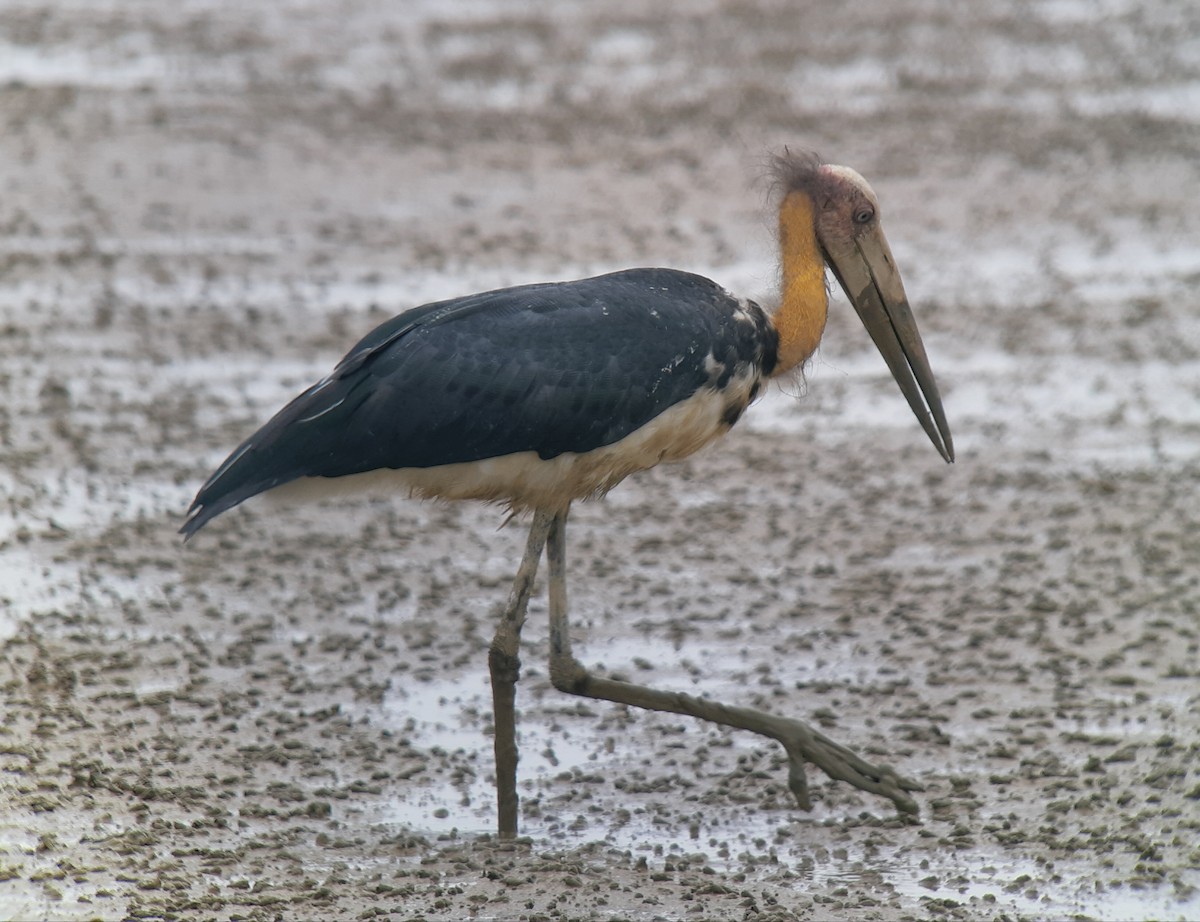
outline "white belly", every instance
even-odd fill
[[[704,389],[664,411],[648,423],[617,442],[584,453],[564,453],[550,459],[542,459],[533,450],[488,459],[422,468],[386,469],[338,478],[305,478],[270,491],[280,499],[291,501],[317,490],[322,497],[341,490],[398,489],[416,496],[451,500],[472,499],[506,504],[516,510],[565,508],[571,501],[602,495],[630,474],[686,457],[729,430],[730,406],[742,409],[748,403],[758,376],[751,373],[732,379],[723,391]]]

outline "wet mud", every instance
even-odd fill
[[[301,2],[261,5],[191,0],[177,4],[9,3],[0,30],[0,802],[0,915],[7,918],[894,919],[1195,918],[1200,912],[1200,218],[1199,8],[1190,3],[817,3],[582,4]],[[762,163],[784,143],[857,167],[875,186],[955,433],[959,462],[947,467],[926,441],[852,312],[839,297],[822,348],[802,378],[762,400],[724,442],[688,461],[642,474],[573,516],[568,549],[577,656],[608,674],[809,719],[835,739],[924,783],[919,821],[813,772],[814,811],[795,809],[775,744],[688,720],[566,698],[548,683],[543,586],[526,625],[520,707],[522,839],[495,842],[486,650],[525,538],[498,510],[372,494],[290,504],[266,496],[220,518],[185,548],[176,533],[191,495],[228,451],[377,322],[413,304],[484,288],[651,264],[699,271],[750,297],[769,299],[776,272]]]

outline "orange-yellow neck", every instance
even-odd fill
[[[828,301],[825,280],[825,262],[816,238],[813,205],[808,195],[794,190],[784,198],[779,211],[779,236],[782,266],[782,301],[772,319],[779,336],[778,360],[773,375],[783,374],[802,363],[814,353],[821,338],[826,322]]]

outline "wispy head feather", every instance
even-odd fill
[[[818,176],[819,169],[824,163],[817,153],[805,150],[793,151],[785,146],[782,152],[772,154],[768,167],[772,192],[776,195],[786,195],[793,191],[812,191]]]

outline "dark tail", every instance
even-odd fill
[[[275,465],[263,464],[255,442],[261,433],[257,433],[233,453],[229,457],[200,489],[188,510],[188,518],[179,530],[186,541],[212,519],[255,495],[303,476],[303,471],[296,468],[271,471]]]
[[[287,405],[232,453],[199,490],[188,511],[188,518],[180,529],[186,541],[213,518],[256,495],[304,476],[334,476],[354,471],[337,469],[329,460],[329,445],[337,443],[339,430],[344,420],[331,409],[351,413],[356,402],[348,399],[354,388],[327,380],[308,389]]]

